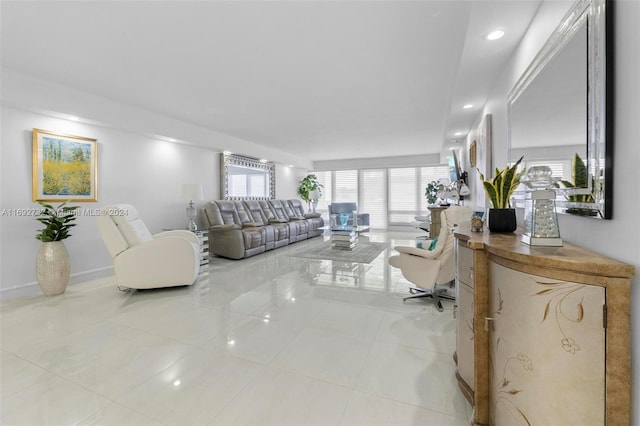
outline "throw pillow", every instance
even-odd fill
[[[429,251],[431,251],[435,249],[437,245],[438,241],[438,237],[437,237],[435,238],[434,238],[428,248]]]

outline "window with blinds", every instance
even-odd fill
[[[370,217],[370,226],[373,228],[386,229],[387,225],[387,198],[386,194],[387,180],[387,176],[386,169],[371,169],[367,170],[360,170],[360,202],[358,207],[361,212],[369,213]]]
[[[427,183],[448,176],[449,170],[445,164],[437,166],[392,168],[330,171],[313,172],[324,186],[323,193],[317,208],[318,212],[326,213],[328,209],[327,205],[333,202],[356,202],[360,212],[369,213],[371,228],[385,229],[390,225],[407,225],[414,221],[415,216],[427,214],[427,204],[424,194]]]
[[[342,170],[334,172],[334,187],[333,202],[358,202],[358,170]]]
[[[322,191],[322,195],[318,202],[316,209],[316,211],[323,213],[328,211],[328,206],[332,201],[332,197],[333,193],[332,188],[332,171],[321,171],[319,172],[314,172],[314,173],[318,179],[319,183],[323,185]]]

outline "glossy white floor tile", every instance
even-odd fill
[[[455,323],[452,317],[452,303],[445,303],[445,312],[438,312],[428,300],[402,302],[410,284],[387,261],[395,245],[414,245],[414,234],[369,232],[368,240],[390,244],[376,260],[367,265],[300,258],[289,255],[324,240],[320,237],[239,261],[213,257],[197,283],[189,287],[129,292],[118,291],[113,276],[70,286],[65,294],[49,298],[37,297],[4,298],[0,306],[0,408],[2,425],[434,425],[467,425],[470,410],[457,386],[454,371]]]

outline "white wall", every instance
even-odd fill
[[[185,204],[180,197],[181,183],[202,183],[206,199],[214,199],[219,197],[219,170],[218,153],[209,150],[157,140],[123,131],[77,123],[8,107],[2,107],[1,184],[1,210],[24,209],[39,207],[31,199],[32,127],[98,139],[98,202],[72,203],[80,206],[85,213],[108,204],[122,202],[134,204],[152,232],[159,232],[164,228],[183,227],[186,223]],[[40,243],[34,236],[41,225],[32,217],[5,215],[0,218],[1,251],[2,267],[0,289],[7,289],[35,282],[34,260]],[[72,274],[76,275],[109,267],[112,262],[98,234],[94,217],[79,217],[71,238],[64,240],[71,258]]]
[[[640,174],[638,167],[640,163],[640,148],[637,121],[640,114],[640,82],[637,77],[640,73],[640,31],[637,24],[640,20],[640,1],[615,1],[615,86],[614,195],[613,219],[605,221],[559,214],[560,228],[563,239],[570,243],[588,248],[593,251],[633,265],[636,269],[636,276],[632,281],[631,321],[632,361],[632,393],[634,400],[632,411],[632,424],[640,424],[640,406],[636,397],[640,394],[640,279],[640,229],[638,222],[640,202]],[[507,94],[565,13],[570,2],[546,1],[541,7],[538,14],[504,72],[496,84],[483,112],[493,114],[493,161],[499,168],[507,164],[508,143],[506,100]]]
[[[0,290],[19,288],[35,284],[35,258],[40,242],[34,238],[41,225],[32,217],[10,215],[13,209],[31,209],[39,206],[31,200],[32,129],[36,128],[98,139],[98,202],[77,203],[85,213],[112,203],[132,203],[153,233],[167,228],[181,228],[186,225],[185,204],[180,197],[181,183],[202,183],[206,200],[219,199],[220,178],[219,153],[205,148],[169,142],[136,133],[100,126],[79,123],[3,105],[0,153],[0,210],[6,213],[0,217]],[[70,238],[64,241],[70,254],[73,282],[89,279],[92,273],[110,273],[111,260],[98,234],[94,216],[80,216]],[[276,193],[278,198],[295,198],[299,178],[295,172],[304,170],[276,165]]]

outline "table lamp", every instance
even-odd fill
[[[193,203],[194,200],[204,200],[203,189],[202,184],[183,184],[181,193],[182,193],[182,201],[188,201],[188,205],[186,208],[186,215],[189,220],[187,226],[187,230],[194,232],[198,229],[195,219],[197,215],[196,209]]]
[[[317,190],[311,190],[308,195],[311,212],[315,213],[316,211],[317,204],[320,197],[320,192]]]

